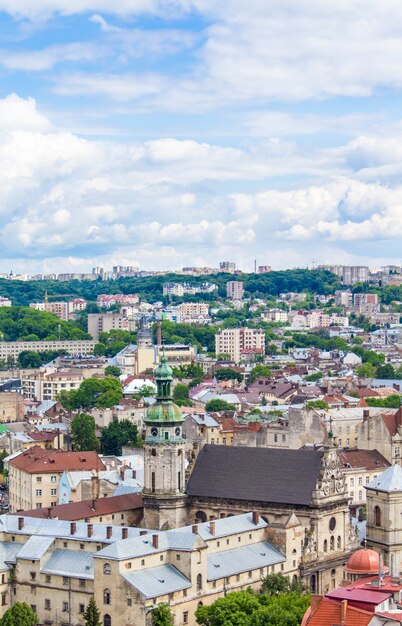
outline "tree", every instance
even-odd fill
[[[97,449],[98,445],[98,441],[96,435],[96,426],[94,417],[86,413],[80,413],[74,417],[71,423],[73,449],[76,451],[92,451]]]
[[[95,600],[93,596],[91,596],[85,612],[83,618],[84,616],[84,622],[85,626],[102,626],[100,610],[97,607]]]
[[[374,407],[394,408],[398,409],[401,405],[401,396],[394,394],[388,396],[384,398],[376,397],[369,397],[365,399],[368,405]]]
[[[38,617],[31,607],[27,603],[23,602],[17,602],[5,612],[3,616],[0,620],[0,626],[36,626],[39,621]]]
[[[230,368],[222,368],[217,370],[216,370],[214,375],[217,380],[227,381],[230,380],[236,380],[239,382],[243,381],[243,377],[241,373],[234,370]]]
[[[280,593],[295,593],[298,595],[304,595],[307,591],[307,589],[299,578],[295,580],[291,581],[289,577],[279,573],[274,573],[266,576],[262,579],[261,592],[267,595],[277,595]]]
[[[136,425],[127,420],[121,420],[120,422],[116,421],[111,422],[108,426],[102,430],[101,440],[100,445],[102,453],[108,455],[122,455],[122,446],[127,445],[133,447],[139,446],[140,442],[138,439],[138,431]]]
[[[227,402],[218,398],[217,399],[213,399],[206,403],[205,408],[206,411],[209,412],[223,411],[228,410],[228,411],[232,411],[236,410],[234,405]]]
[[[321,400],[314,400],[307,402],[305,406],[307,410],[314,410],[316,409],[321,410],[325,410],[329,408],[329,406],[325,401]]]
[[[103,379],[90,378],[83,381],[77,389],[66,392],[62,391],[59,395],[59,400],[67,410],[71,410],[83,408],[87,409],[96,407],[103,408],[107,408],[119,404],[123,394],[120,382],[117,378],[112,377],[108,377]]]
[[[117,378],[121,377],[122,371],[119,367],[112,365],[107,365],[104,372],[106,376],[113,376]]]
[[[376,368],[371,364],[372,363],[366,362],[356,368],[355,372],[359,377],[368,378],[373,378],[376,374]]]
[[[161,603],[156,608],[152,609],[151,613],[152,617],[152,626],[173,626],[174,622],[173,619],[173,615],[168,605]]]
[[[250,373],[250,383],[252,383],[258,378],[269,378],[271,377],[271,373],[270,369],[266,366],[261,364],[262,365],[257,365],[253,367]]]
[[[189,388],[186,384],[179,383],[174,387],[173,394],[173,398],[175,402],[179,401],[180,400],[187,400],[189,397]]]
[[[390,363],[386,364],[378,367],[376,371],[376,377],[379,378],[387,379],[391,379],[395,377],[395,371],[393,367]]]

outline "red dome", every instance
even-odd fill
[[[353,553],[348,560],[345,569],[348,573],[363,575],[372,575],[379,574],[379,555],[376,551],[369,549],[360,549]],[[383,566],[383,571],[388,570],[389,569]]]

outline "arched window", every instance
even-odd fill
[[[151,449],[151,456],[155,457],[156,455],[156,449],[152,448],[154,449]]]
[[[200,574],[197,575],[196,583],[196,587],[197,591],[201,591],[202,589],[202,575]]]
[[[331,571],[331,577],[335,577],[336,575],[336,571],[337,570],[333,569]]]
[[[111,593],[109,589],[105,589],[103,593],[103,601],[105,605],[110,605],[111,603]]]
[[[330,550],[333,551],[335,547],[335,539],[333,535],[330,538]]]
[[[103,619],[103,626],[112,626],[112,623],[110,615],[106,614]]]
[[[199,607],[203,606],[203,602],[201,601],[199,601],[197,606]]]
[[[310,578],[310,588],[313,593],[315,593],[316,589],[316,577],[313,573]]]
[[[181,491],[181,473],[179,470],[178,475],[178,490]]]
[[[323,543],[323,548],[324,552],[327,552],[328,550],[328,542],[326,538]]]
[[[297,554],[297,550],[295,549],[293,549],[292,552],[293,555],[296,555]]]
[[[197,511],[195,515],[195,519],[196,523],[202,523],[206,522],[207,518],[206,514],[202,511]]]
[[[340,550],[341,550],[341,536],[338,536],[337,539],[337,549]]]
[[[107,563],[105,565],[104,563],[103,571],[104,575],[111,575],[111,565]]]
[[[153,494],[155,491],[155,472],[152,472],[151,477],[151,490]]]
[[[381,525],[381,510],[379,506],[375,506],[374,509],[374,525],[380,527]]]

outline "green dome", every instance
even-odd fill
[[[166,422],[175,423],[183,423],[183,416],[181,410],[177,405],[170,401],[166,402],[157,402],[153,405],[148,408],[146,414],[145,421],[147,424],[151,422],[154,423],[162,423]]]
[[[168,365],[166,357],[163,355],[160,360],[160,363],[158,367],[155,371],[155,376],[154,376],[156,381],[158,380],[162,381],[167,380],[171,381],[173,377],[173,373],[171,367]]]

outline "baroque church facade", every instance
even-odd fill
[[[190,524],[216,520],[257,510],[268,524],[266,534],[269,542],[286,557],[285,573],[293,577],[301,577],[314,592],[323,593],[339,585],[344,578],[344,566],[352,552],[358,547],[358,538],[349,516],[348,493],[335,448],[329,443],[321,450],[291,450],[205,445],[197,457],[186,484],[185,477],[185,441],[183,437],[183,418],[180,408],[173,403],[171,395],[172,372],[164,356],[154,375],[158,387],[156,403],[149,408],[145,420],[144,461],[145,469],[143,499],[144,503],[144,527],[165,530]]]

